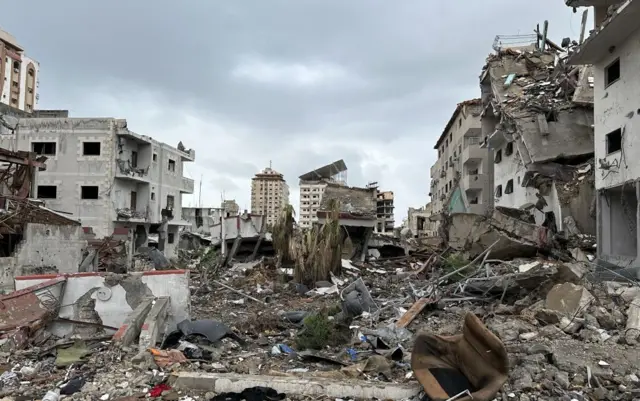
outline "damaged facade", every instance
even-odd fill
[[[13,279],[16,275],[37,273],[54,272],[70,273],[76,271],[82,260],[83,250],[87,244],[80,222],[70,217],[43,207],[41,203],[29,199],[35,188],[35,178],[39,170],[45,168],[46,157],[23,151],[15,152],[0,148],[0,213],[2,217],[0,224],[0,292],[13,290]]]
[[[595,154],[595,186],[597,193],[597,230],[599,259],[627,269],[634,278],[640,265],[638,252],[640,241],[637,228],[640,220],[639,206],[640,190],[640,166],[633,161],[640,158],[640,137],[638,133],[638,126],[640,119],[640,108],[637,104],[640,82],[637,72],[640,67],[640,30],[637,22],[640,15],[640,1],[566,1],[570,6],[594,6],[596,13],[596,28],[569,58],[569,63],[575,66],[593,65],[594,74]]]
[[[417,209],[410,207],[407,213],[407,225],[410,232],[410,236],[415,238],[418,237],[433,237],[437,235],[437,222],[432,221],[430,218],[433,214],[431,201],[423,207]]]
[[[430,191],[432,210],[435,215],[466,212],[478,214],[485,214],[492,206],[491,190],[492,186],[492,165],[489,161],[489,150],[481,148],[481,137],[480,114],[481,110],[480,99],[473,99],[458,104],[434,148],[438,153],[438,158],[436,162],[431,168],[431,186]]]
[[[150,233],[159,235],[158,247],[168,258],[173,256],[178,243],[178,228],[190,224],[181,220],[181,201],[183,193],[193,193],[194,181],[183,176],[183,162],[195,160],[195,151],[185,149],[181,143],[175,148],[128,130],[126,120],[110,118],[22,118],[11,132],[0,136],[0,145],[12,149],[27,149],[48,158],[46,171],[39,171],[35,196],[52,209],[69,214],[81,221],[83,226],[91,227],[98,237],[110,236],[117,227],[127,228],[131,234],[134,250],[147,244]]]
[[[376,191],[377,221],[374,231],[377,233],[384,233],[393,234],[395,226],[394,211],[394,193],[391,191]]]
[[[340,185],[347,185],[347,167],[343,159],[337,161],[304,174],[299,177],[300,197],[300,209],[298,215],[298,223],[301,228],[310,228],[312,224],[317,221],[317,214],[325,189],[329,184]]]
[[[588,70],[565,65],[566,53],[555,48],[545,49],[538,45],[526,48],[496,48],[496,52],[489,56],[480,78],[483,111],[481,121],[484,146],[492,151],[495,206],[530,210],[539,225],[593,234],[595,230],[593,200],[593,134],[592,85]]]

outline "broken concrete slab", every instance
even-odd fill
[[[586,264],[579,262],[574,262],[572,263],[566,263],[558,265],[558,276],[559,281],[563,281],[567,282],[576,283],[580,282],[589,272],[589,268]]]
[[[137,339],[141,332],[143,324],[153,304],[154,300],[152,299],[146,299],[139,304],[127,317],[113,337],[114,341],[124,346],[129,346]]]
[[[171,297],[170,311],[167,322],[167,330],[174,331],[178,323],[190,317],[189,270],[166,270],[134,273],[122,275],[96,272],[65,275],[67,281],[58,317],[65,319],[80,320],[112,327],[120,327],[130,312],[134,310],[142,300],[148,297]],[[18,290],[42,283],[52,278],[61,277],[54,275],[38,275],[36,276],[23,276],[15,278],[15,285]],[[49,328],[51,333],[59,337],[68,337],[78,330],[76,325],[60,321],[51,323]],[[90,333],[94,335],[111,334],[115,331],[105,332],[99,327],[100,332]]]
[[[555,285],[548,293],[545,302],[545,308],[559,312],[560,312],[570,317],[574,317],[580,315],[585,311],[587,307],[594,299],[593,295],[590,294],[588,290],[582,286],[566,282],[568,283],[559,284]]]
[[[451,215],[451,222],[448,233],[450,247],[456,251],[467,252],[470,258],[476,257],[491,245],[497,241],[499,242],[491,248],[491,258],[504,259],[506,260],[517,257],[535,256],[538,250],[548,248],[550,236],[548,229],[518,218],[521,211],[502,207],[497,207],[491,217],[473,214],[460,213]]]
[[[164,333],[164,329],[170,306],[170,298],[166,297],[162,297],[155,300],[152,307],[143,323],[139,338],[139,349],[143,350],[154,346],[162,340],[162,336]]]
[[[192,390],[209,391],[217,393],[232,392],[240,392],[247,388],[256,386],[272,388],[279,392],[289,395],[297,395],[315,397],[322,396],[331,398],[374,399],[381,399],[398,400],[411,398],[418,394],[422,389],[418,384],[398,384],[378,382],[368,382],[356,380],[335,380],[323,378],[310,378],[257,375],[247,375],[227,373],[178,372],[171,375],[170,382],[172,387],[178,390]]]
[[[634,345],[637,344],[638,337],[640,336],[640,297],[636,297],[631,302],[627,311],[627,317],[626,330],[624,334],[626,343],[630,345]]]

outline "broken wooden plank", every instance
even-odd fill
[[[396,328],[405,328],[424,310],[426,306],[434,302],[432,298],[420,298],[414,303],[408,311],[404,313],[402,317],[396,322]]]

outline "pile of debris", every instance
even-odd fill
[[[556,112],[560,110],[574,108],[573,96],[580,83],[581,69],[587,67],[578,67],[565,65],[566,53],[561,57],[556,50],[521,50],[508,48],[499,50],[495,53],[489,55],[481,77],[481,82],[488,76],[493,84],[492,91],[494,95],[493,106],[495,110],[499,110],[514,118],[521,118],[532,114]],[[591,89],[594,81],[589,81]]]

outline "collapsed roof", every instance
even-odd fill
[[[483,117],[496,117],[496,131],[489,136],[489,145],[496,148],[504,141],[517,141],[517,146],[525,164],[550,161],[593,153],[593,75],[590,67],[573,67],[565,64],[566,54],[551,50],[518,50],[517,49],[500,49],[489,56],[480,78],[484,111]]]
[[[367,188],[349,187],[332,184],[328,184],[323,194],[321,203],[318,210],[318,216],[324,216],[331,212],[332,202],[339,201],[339,208],[340,218],[355,219],[377,219],[377,207],[376,192],[375,188]]]

